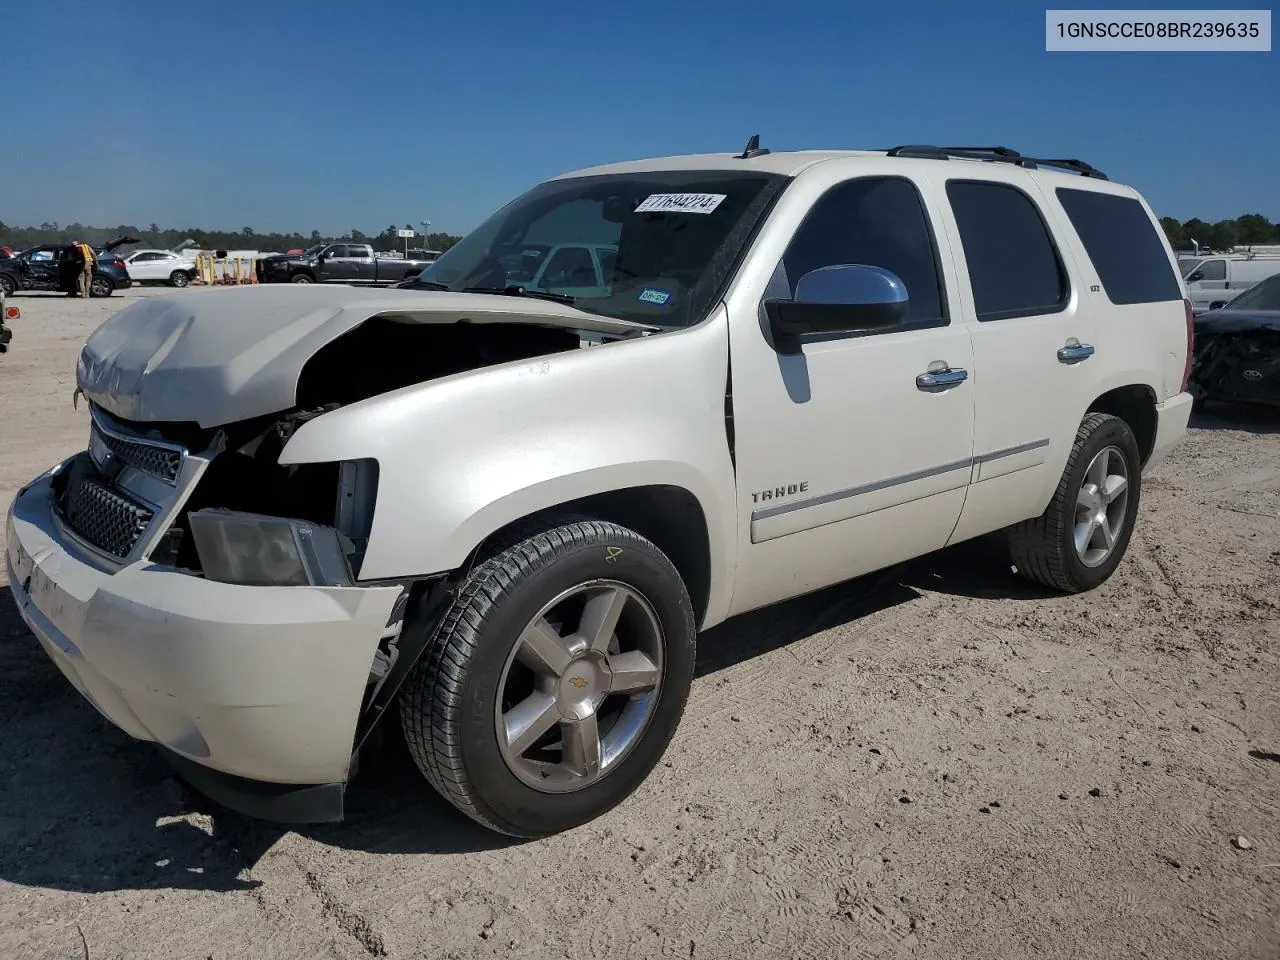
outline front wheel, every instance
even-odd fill
[[[574,520],[534,533],[489,558],[468,576],[440,627],[406,681],[400,697],[401,720],[412,757],[432,786],[462,812],[493,830],[519,838],[551,835],[596,818],[627,798],[649,774],[665,750],[684,711],[693,675],[695,636],[693,612],[685,586],[671,561],[653,544],[627,528],[592,520]]]
[[[303,273],[296,273],[291,278],[291,282],[297,284],[309,284],[314,282],[313,278],[309,274]]]
[[[1123,558],[1132,534],[1140,501],[1141,457],[1133,431],[1123,419],[1095,412],[1086,416],[1080,425],[1066,467],[1051,502],[1040,517],[1020,523],[1008,532],[1010,556],[1020,575],[1043,586],[1071,594],[1095,588],[1111,576]]]
[[[0,292],[5,297],[9,297],[14,295],[17,289],[17,284],[15,280],[9,276],[4,274],[0,274]]]
[[[169,277],[169,283],[172,287],[179,288],[184,288],[190,283],[190,275],[186,271],[180,270],[174,270]]]

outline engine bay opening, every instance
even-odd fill
[[[484,367],[577,349],[580,345],[579,333],[556,328],[514,323],[421,323],[376,316],[322,347],[303,367],[297,386],[297,404],[302,410],[326,404],[344,405],[412,385]]]

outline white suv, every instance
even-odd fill
[[[690,694],[696,633],[729,617],[1004,528],[1019,572],[1060,592],[1100,585],[1121,563],[1138,514],[1142,473],[1185,433],[1191,316],[1171,250],[1143,198],[1079,161],[1039,161],[1005,150],[903,147],[885,152],[767,152],[752,144],[741,154],[676,157],[599,167],[546,181],[509,204],[427,268],[414,290],[282,285],[217,290],[137,302],[95,331],[82,352],[76,377],[93,415],[88,449],[31,482],[13,502],[7,529],[7,573],[22,613],[46,651],[79,691],[120,728],[156,745],[190,783],[237,809],[280,820],[338,819],[354,762],[378,720],[394,710],[421,772],[458,808],[492,829],[519,836],[549,835],[600,815],[634,791],[666,749]],[[510,284],[503,262],[529,245],[611,247],[609,283],[587,296]]]

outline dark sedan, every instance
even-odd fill
[[[1280,406],[1280,274],[1276,274],[1251,287],[1220,308],[1204,314],[1195,320],[1195,350],[1190,388],[1198,405],[1215,400]]]

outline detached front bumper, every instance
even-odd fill
[[[288,821],[340,818],[342,787],[348,776],[355,730],[374,655],[400,592],[400,587],[260,587],[214,582],[140,560],[113,572],[96,565],[65,540],[54,517],[52,480],[46,475],[25,488],[13,502],[6,524],[6,566],[11,589],[21,614],[48,655],[82,695],[110,721],[131,736],[160,745],[186,779],[215,799],[252,815]]]

